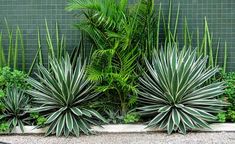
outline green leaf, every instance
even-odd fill
[[[151,120],[148,125],[149,126],[155,125],[163,119],[165,115],[166,117],[167,113],[163,112],[161,113],[160,113],[155,117],[153,117],[155,118]]]
[[[69,131],[72,131],[73,127],[73,121],[72,114],[69,112],[68,112],[65,114],[66,118],[66,125]]]
[[[180,115],[177,109],[174,108],[172,111],[172,117],[174,124],[178,126],[180,122]]]
[[[179,125],[179,129],[181,133],[186,134],[186,128],[184,124],[184,123],[181,122]]]
[[[168,120],[167,130],[168,134],[171,134],[173,132],[174,128],[174,123],[172,117],[170,116]],[[172,115],[172,114],[171,113],[171,115]]]
[[[100,115],[97,111],[93,110],[86,110],[88,111],[94,116],[99,119],[106,123],[108,123],[106,119]]]
[[[60,117],[62,113],[64,109],[65,108],[61,108],[55,112],[52,113],[47,119],[46,123],[50,123],[56,120],[57,118],[58,120],[59,115]]]
[[[81,110],[79,108],[75,107],[74,107],[72,108],[71,109],[71,110],[75,115],[80,116],[83,114]]]
[[[61,135],[64,128],[65,122],[65,115],[61,115],[60,117],[62,118],[58,119],[57,127],[56,128],[56,136],[60,136]]]

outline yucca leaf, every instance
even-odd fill
[[[56,120],[56,118],[57,120],[59,116],[60,118],[62,113],[64,109],[65,108],[61,108],[55,112],[54,113],[50,115],[51,116],[47,118],[47,122],[45,123],[50,123]]]
[[[160,108],[159,108],[158,112],[168,112],[172,107],[167,105],[165,106],[164,106]],[[157,104],[157,106],[158,106],[158,105]],[[145,110],[146,112],[146,109]]]
[[[185,122],[184,123],[190,128],[193,129],[194,128],[194,124],[191,119],[190,116],[189,116],[183,112],[181,111],[179,111],[181,118],[182,122],[181,123]],[[183,125],[182,124],[182,126],[183,126]]]
[[[101,120],[102,120],[102,121],[107,123],[107,120],[98,113],[97,111],[93,110],[88,110],[92,115]]]
[[[186,128],[184,123],[180,123],[179,125],[179,129],[181,133],[186,134]]]
[[[78,127],[80,127],[77,122],[75,118],[73,116],[74,123],[73,128],[74,126],[73,131],[73,132],[78,138],[80,135],[80,128]]]
[[[81,131],[88,135],[89,131],[88,129],[89,129],[85,123],[80,119],[77,121],[77,125],[78,123],[80,130],[81,128]]]
[[[71,110],[75,115],[80,116],[83,114],[81,110],[79,108],[75,107],[74,107],[72,108],[71,109]]]
[[[71,112],[67,112],[65,115],[66,119],[66,125],[70,133],[71,130],[72,132],[73,126],[73,120]]]
[[[61,116],[60,114],[60,118],[59,116],[58,121],[56,129],[56,136],[60,136],[61,135],[64,128],[65,122],[65,117],[63,113]]]
[[[179,126],[180,120],[180,115],[177,109],[173,109],[172,112],[172,118],[175,125]]]
[[[153,119],[149,122],[148,126],[156,125],[157,123],[161,121],[164,117],[165,116],[168,114],[166,112],[162,112],[160,113]]]
[[[45,134],[47,136],[53,133],[54,129],[56,128],[56,124],[58,121],[51,123],[48,128]]]
[[[172,113],[171,113],[168,119],[167,130],[168,134],[171,134],[173,132],[174,128],[174,123],[172,117]]]

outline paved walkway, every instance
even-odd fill
[[[230,132],[230,133],[221,132],[219,133],[190,133],[186,135],[177,134],[169,135],[162,133],[148,133],[142,134],[138,133],[134,134],[101,134],[89,136],[84,135],[79,138],[73,137],[66,138],[62,137],[58,138],[53,136],[51,137],[45,137],[41,135],[8,135],[0,136],[0,144],[4,142],[12,144],[235,144],[235,133]]]

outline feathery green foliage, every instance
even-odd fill
[[[150,115],[155,117],[147,124],[150,127],[158,126],[167,130],[169,134],[174,131],[178,131],[185,134],[187,130],[203,127],[209,128],[207,121],[208,122],[213,122],[217,119],[214,115],[222,111],[223,107],[227,104],[217,98],[224,92],[224,82],[212,83],[208,85],[204,83],[218,72],[218,67],[210,68],[206,68],[207,57],[201,56],[197,58],[196,51],[191,52],[190,50],[179,52],[177,51],[178,47],[171,47],[170,45],[166,48],[162,49],[159,53],[155,51],[151,62],[145,59],[148,69],[139,80],[140,83],[139,88],[139,102],[143,104],[143,107],[138,108],[144,114]]]
[[[119,103],[119,108],[123,115],[125,115],[128,109],[128,103],[136,97],[136,86],[135,82],[136,76],[134,75],[136,67],[137,60],[141,58],[142,55],[151,55],[152,48],[154,48],[153,44],[157,45],[156,43],[158,38],[156,24],[157,20],[154,11],[154,1],[147,1],[143,0],[139,3],[131,8],[128,8],[128,1],[126,0],[117,1],[113,0],[108,1],[102,0],[72,0],[67,8],[69,10],[82,10],[84,14],[85,18],[82,22],[75,26],[88,34],[94,43],[94,50],[91,63],[88,69],[88,78],[91,80],[99,83],[96,90],[104,93],[107,97],[111,97],[112,101]]]

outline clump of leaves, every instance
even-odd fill
[[[228,110],[227,113],[227,119],[231,121],[231,122],[235,122],[235,111],[233,110]]]
[[[207,61],[207,57],[197,57],[195,51],[191,52],[190,50],[178,52],[178,48],[175,44],[175,47],[167,46],[169,47],[163,49],[159,52],[155,51],[151,63],[146,58],[145,60],[148,70],[143,72],[143,76],[140,78],[139,93],[139,101],[143,106],[139,108],[143,114],[149,115],[154,118],[148,123],[148,127],[153,127],[157,126],[167,130],[170,135],[174,131],[178,131],[185,134],[188,129],[202,128],[209,128],[208,122],[213,122],[217,120],[216,115],[221,112],[226,103],[217,98],[224,93],[224,82],[218,82],[209,84],[205,83],[218,72],[218,67],[210,68],[206,68]]]
[[[220,98],[228,102],[229,104],[229,106],[224,109],[225,111],[225,120],[227,120],[223,122],[229,121],[227,122],[234,122],[235,120],[235,72],[231,72],[225,73],[225,72],[221,70],[219,74],[214,78],[214,81],[224,81],[226,86],[224,93]]]
[[[2,67],[4,68],[0,68],[0,89],[4,91],[7,86],[14,86],[22,89],[26,89],[29,88],[29,84],[26,82],[27,76],[28,75],[24,73],[24,72],[16,70],[12,70],[8,67]]]
[[[30,116],[36,123],[37,126],[42,127],[46,124],[44,123],[48,120],[43,116],[42,116],[38,113],[31,113]]]
[[[123,122],[123,116],[120,115],[119,111],[114,112],[113,110],[105,110],[105,114],[107,118],[106,118],[108,123],[118,124],[119,123]]]
[[[226,122],[226,114],[227,113],[224,112],[220,113],[217,115],[218,121],[222,123]]]
[[[140,119],[140,115],[136,113],[129,113],[124,117],[124,121],[126,124],[131,123],[135,123],[139,121]]]
[[[91,134],[91,124],[95,125],[99,124],[98,120],[101,120],[105,122],[105,120],[96,110],[89,108],[88,103],[93,100],[94,97],[98,96],[99,93],[94,92],[94,88],[95,84],[90,82],[87,78],[86,71],[86,62],[83,62],[81,56],[78,57],[77,62],[74,69],[72,66],[70,58],[68,54],[60,60],[52,59],[50,61],[50,71],[42,65],[38,67],[40,75],[36,74],[39,80],[39,81],[32,78],[28,80],[34,89],[28,91],[29,94],[32,95],[36,107],[31,111],[41,113],[42,111],[42,115],[46,117],[47,120],[45,124],[49,126],[46,132],[46,135],[55,134],[58,136],[62,135],[69,136],[69,134],[73,134],[79,136],[81,131],[86,134]]]
[[[0,133],[3,132],[9,132],[10,128],[10,126],[8,122],[1,122],[0,125]]]

